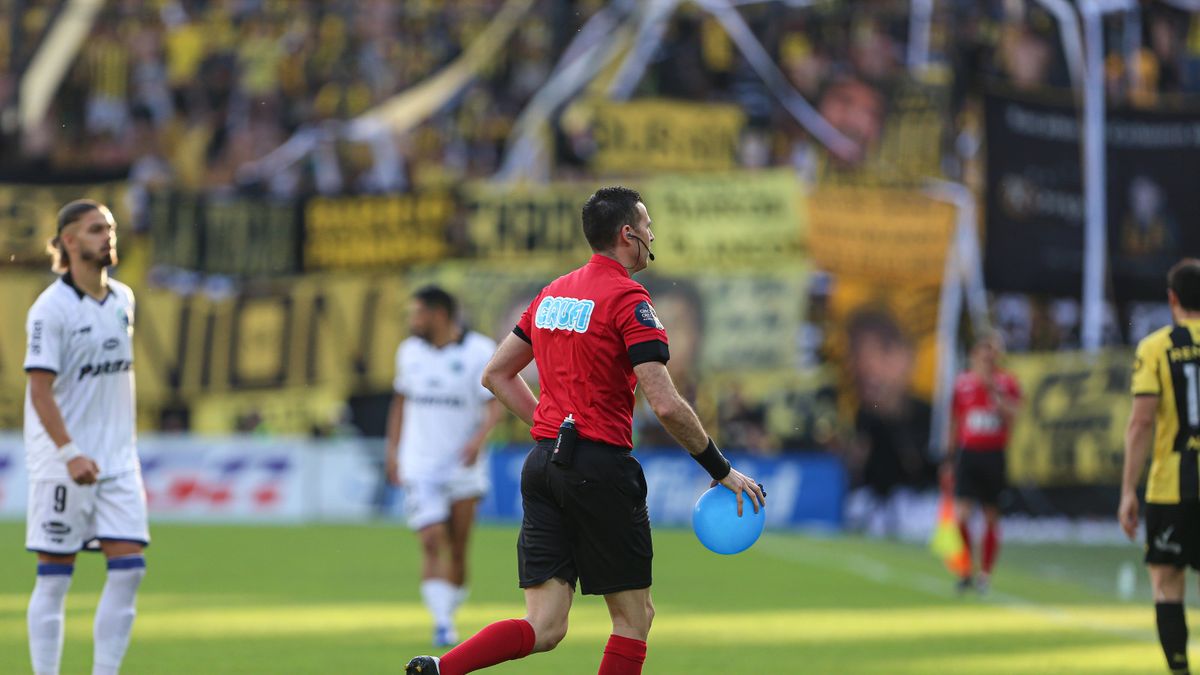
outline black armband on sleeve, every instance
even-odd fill
[[[652,340],[645,342],[638,343],[629,347],[628,352],[632,365],[636,366],[642,363],[656,361],[666,364],[670,358],[668,345],[664,342],[660,340]]]
[[[532,344],[530,337],[518,326],[514,326],[512,333],[527,343]]]
[[[709,438],[708,446],[703,452],[692,456],[709,474],[713,479],[719,481],[725,478],[731,472],[731,464],[723,455],[711,438]]]

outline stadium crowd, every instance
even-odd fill
[[[18,75],[31,61],[64,3],[50,0],[0,0],[0,175],[92,179],[125,175],[136,192],[167,189],[216,194],[256,194],[284,198],[315,194],[394,193],[488,177],[498,171],[517,118],[546,80],[574,35],[606,3],[596,0],[539,0],[493,61],[434,115],[404,134],[359,139],[347,135],[347,122],[438,72],[464,53],[501,8],[503,0],[338,0],[124,0],[107,3],[39,125],[22,131],[17,125]],[[832,119],[845,107],[839,129],[864,145],[878,144],[889,105],[908,77],[908,3],[873,3],[868,12],[841,0],[810,8],[787,3],[758,3],[739,10],[793,88]],[[961,0],[939,6],[932,22],[925,86],[951,85],[940,128],[947,175],[971,182],[980,133],[977,94],[987,81],[1001,80],[1018,89],[1065,88],[1071,84],[1056,21],[1034,3]],[[671,17],[634,95],[737,104],[747,116],[736,159],[742,167],[789,166],[811,181],[818,152],[814,141],[775,98],[715,17],[686,2]],[[840,430],[832,381],[806,402],[811,419],[791,437],[772,430],[770,406],[738,388],[730,388],[716,404],[717,425],[731,444],[767,454],[799,446],[843,449],[866,482],[880,453],[890,453],[884,465],[890,477],[927,486],[934,478],[933,458],[907,461],[913,448],[928,446],[928,402],[913,404],[902,386],[895,398],[913,413],[898,421],[850,415],[852,430]],[[1134,26],[1118,17],[1107,22],[1106,83],[1112,101],[1139,107],[1200,93],[1200,17],[1152,2]],[[1009,294],[996,297],[996,320],[1012,351],[1064,350],[1079,345],[1079,306],[1072,298]],[[813,283],[797,361],[819,365],[853,349],[839,344],[826,310],[830,280]],[[558,121],[557,177],[586,177],[588,144],[573,142],[569,118]],[[885,337],[891,353],[912,361],[913,339],[882,320],[867,326]],[[262,159],[291,149],[301,158],[280,171],[265,170]],[[1134,313],[1147,326],[1160,324],[1162,306],[1147,306]],[[1112,312],[1109,342],[1126,341]],[[644,431],[649,440],[658,432],[652,422]],[[145,219],[135,214],[134,228],[145,228]]]

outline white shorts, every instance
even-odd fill
[[[97,549],[100,540],[130,541],[148,545],[149,539],[146,496],[140,471],[130,471],[84,487],[69,480],[33,481],[28,496],[26,548],[31,551],[59,555],[71,555],[86,548]]]
[[[405,479],[403,504],[408,526],[414,530],[420,530],[434,524],[449,521],[451,505],[455,502],[482,497],[488,492],[489,484],[486,469],[486,458],[482,457],[472,467],[458,466],[449,478],[421,478]]]

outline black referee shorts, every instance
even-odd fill
[[[955,477],[955,497],[971,500],[987,506],[998,506],[1000,496],[1007,487],[1006,451],[978,451],[958,450]]]
[[[553,440],[539,441],[527,456],[521,475],[523,518],[518,544],[519,585],[529,589],[557,576],[574,586],[578,579],[583,594],[601,595],[625,590],[646,588],[651,585],[652,540],[646,501],[647,486],[641,466],[627,449],[578,439],[573,466],[564,468],[550,462]]]

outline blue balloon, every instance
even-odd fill
[[[755,514],[751,497],[743,494],[743,513],[740,518],[737,514],[737,500],[734,492],[723,486],[717,485],[709,489],[699,498],[693,511],[692,524],[697,537],[704,546],[715,553],[727,555],[739,553],[753,545],[763,531],[765,523],[765,504]]]

